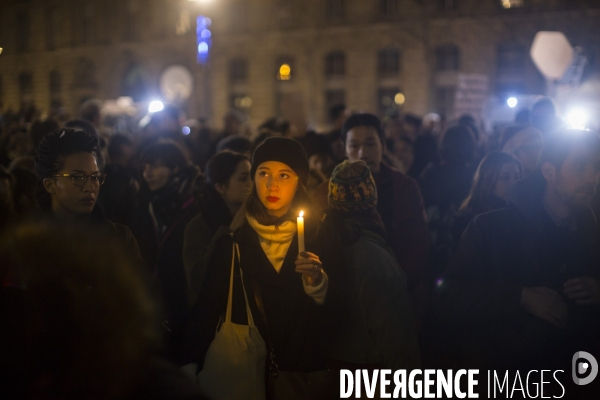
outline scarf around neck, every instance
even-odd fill
[[[267,226],[261,224],[253,217],[246,213],[246,217],[251,227],[255,230],[259,237],[259,242],[265,254],[277,272],[279,273],[281,269],[288,250],[292,240],[297,230],[295,221],[286,221],[278,226],[271,225]]]

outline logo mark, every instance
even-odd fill
[[[575,353],[572,359],[572,377],[575,384],[580,385],[586,385],[590,383],[595,379],[598,374],[598,363],[594,356],[584,351],[580,351]],[[583,379],[578,377],[588,373],[589,370],[589,375]],[[581,362],[577,362],[583,359],[586,361]]]

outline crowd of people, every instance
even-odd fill
[[[560,119],[552,99],[543,98],[517,116],[515,123],[488,133],[472,115],[446,122],[437,115],[394,114],[383,119],[338,105],[330,110],[330,132],[303,132],[285,120],[270,118],[253,131],[238,110],[227,113],[222,132],[211,129],[204,120],[184,122],[180,111],[172,105],[152,115],[145,127],[127,130],[102,118],[99,102],[84,102],[79,119],[50,117],[43,120],[32,110],[0,115],[0,286],[1,375],[8,380],[0,389],[10,398],[217,398],[320,399],[339,398],[339,369],[357,370],[439,368],[513,370],[568,369],[577,350],[600,355],[600,253],[597,214],[600,209],[596,188],[600,174],[600,136],[590,130],[570,128]],[[231,323],[251,327],[247,352],[263,357],[264,387],[253,393],[234,393],[244,382],[243,373],[232,378],[228,396],[214,389],[215,334]],[[572,399],[586,399],[599,388],[567,386]],[[546,395],[560,394],[560,388],[550,387]]]

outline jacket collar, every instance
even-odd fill
[[[264,282],[277,286],[285,286],[295,280],[300,281],[299,275],[295,270],[295,262],[298,252],[297,235],[294,235],[281,269],[279,273],[274,269],[263,250],[260,244],[258,235],[254,229],[245,221],[241,227],[234,233],[234,240],[239,244],[241,261],[240,265],[245,274],[258,280]]]

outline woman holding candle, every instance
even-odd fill
[[[328,280],[318,256],[308,251],[299,252],[297,223],[300,211],[304,211],[306,221],[300,220],[301,228],[305,228],[304,238],[307,249],[311,249],[316,232],[316,222],[309,217],[315,215],[305,189],[309,168],[305,151],[299,143],[291,139],[276,137],[268,139],[254,151],[251,172],[254,182],[251,193],[246,203],[246,219],[233,235],[233,239],[239,246],[240,254],[239,265],[243,273],[243,281],[254,320],[271,356],[267,362],[269,372],[268,399],[326,398],[326,391],[330,384],[325,362],[325,352],[322,328],[322,308],[327,292]],[[226,309],[232,256],[232,237],[224,236],[215,245],[207,266],[205,281],[191,315],[181,360],[183,364],[195,363],[202,369],[205,354],[215,335],[215,328]],[[232,323],[247,324],[244,296],[238,269],[234,276],[233,309]]]

